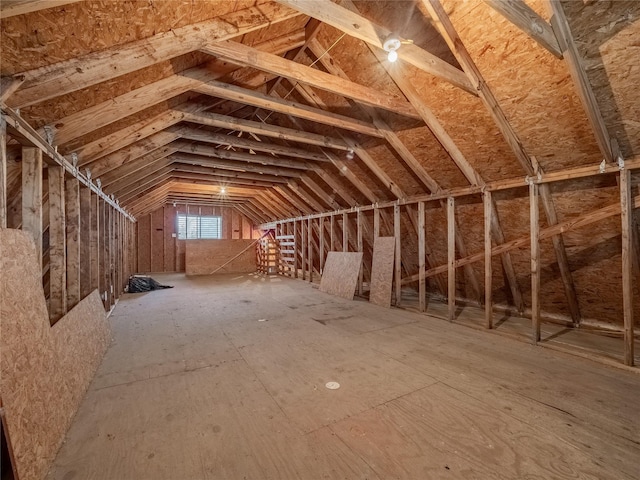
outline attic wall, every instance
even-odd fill
[[[60,446],[72,419],[110,341],[110,329],[100,297],[96,289],[51,327],[41,281],[41,271],[34,242],[27,233],[18,230],[0,229],[0,327],[0,391],[19,479],[38,480],[44,477]]]
[[[137,273],[170,272],[185,272],[185,240],[177,240],[177,213],[187,213],[195,215],[213,215],[222,217],[222,239],[226,240],[237,239],[255,239],[260,238],[258,232],[254,230],[253,222],[238,212],[235,208],[191,205],[187,207],[183,205],[174,206],[167,204],[146,215],[137,219],[136,227],[137,237]]]

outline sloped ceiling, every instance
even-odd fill
[[[597,162],[604,158],[565,61],[549,52],[490,5],[480,0],[432,2],[396,1],[341,2],[341,7],[326,0],[269,2],[265,1],[44,1],[2,3],[2,78],[25,79],[5,102],[42,133],[53,132],[53,143],[66,157],[77,153],[79,165],[136,216],[147,212],[168,201],[218,202],[243,206],[256,222],[413,195],[529,174],[521,159],[533,156],[545,172]],[[637,58],[640,7],[637,2],[571,2],[563,4],[610,136],[617,138],[623,156],[635,156],[640,148],[636,86],[640,80]],[[434,17],[433,5],[441,8],[474,63],[512,130],[513,139],[502,128],[471,77],[466,76]],[[413,42],[399,49],[401,60],[391,65],[377,46],[390,30]],[[544,24],[552,10],[543,0],[526,2]],[[416,102],[427,108],[446,138],[426,124]],[[452,156],[447,137],[458,152]],[[8,148],[16,159],[20,150]]]

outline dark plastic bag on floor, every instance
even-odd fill
[[[128,293],[135,293],[146,292],[159,289],[174,288],[171,286],[163,285],[148,276],[130,276],[128,284]]]

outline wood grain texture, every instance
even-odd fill
[[[220,267],[223,266],[217,273],[248,273],[255,272],[257,268],[255,249],[250,248],[226,265],[223,265],[251,245],[255,241],[249,240],[233,239],[235,240],[191,240],[185,241],[185,271],[186,275],[210,275]]]
[[[374,241],[369,300],[371,303],[388,308],[391,306],[391,299],[394,269],[395,247],[395,237],[377,237]]]
[[[362,252],[330,252],[328,253],[320,285],[320,291],[341,297],[347,299],[353,299],[357,283],[358,276],[362,262]]]
[[[18,230],[0,229],[0,270],[4,273],[0,278],[0,325],[2,332],[0,339],[0,388],[15,456],[17,470],[21,479],[36,480],[44,478],[109,342],[110,336],[108,323],[98,294],[94,291],[51,328],[41,281],[41,272],[36,249],[28,234]]]

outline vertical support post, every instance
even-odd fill
[[[7,199],[7,159],[6,142],[7,138],[6,133],[6,122],[3,114],[0,113],[0,228],[7,228],[7,206],[8,208]]]
[[[65,180],[65,200],[66,222],[66,271],[67,307],[69,310],[79,303],[81,297],[80,288],[80,264],[81,260],[80,253],[80,184],[78,178],[72,177]]]
[[[91,262],[92,254],[91,250],[92,234],[92,214],[91,189],[81,187],[80,190],[80,297],[84,298],[91,293],[92,289],[91,282]]]
[[[492,193],[486,190],[483,195],[484,215],[484,257],[485,279],[485,327],[489,329],[493,329],[493,301],[492,292],[493,288],[492,281],[492,240],[491,236],[492,208]]]
[[[455,201],[454,197],[448,197],[447,202],[447,229],[448,233],[447,237],[448,247],[447,251],[448,253],[448,320],[451,321],[455,320],[456,298],[455,257]]]
[[[625,365],[634,366],[634,323],[633,300],[633,231],[631,183],[631,171],[627,169],[623,169],[620,173],[620,191],[622,234],[622,276],[624,331],[624,361]]]
[[[330,220],[330,251],[336,251],[335,241],[336,237],[335,232],[335,215],[331,213]]]
[[[319,236],[319,261],[320,275],[322,275],[324,267],[325,259],[325,233],[324,235],[325,220],[322,215],[319,219],[319,230],[318,228]]]
[[[343,252],[348,252],[348,215],[345,211],[345,213],[343,213],[343,225],[342,238],[342,242]]]
[[[113,221],[113,208],[108,204],[106,204],[108,228],[107,233],[108,233],[107,240],[107,305],[109,310],[114,303],[114,298],[113,294],[114,286],[113,276],[114,254],[114,243],[113,238],[114,234]]]
[[[297,222],[295,219],[292,223],[293,229],[292,233],[294,238],[294,255],[293,253],[294,261],[293,259],[294,264],[293,266],[294,270],[293,274],[294,278],[298,278],[298,250],[301,246],[297,232]]]
[[[121,261],[120,262],[121,250],[120,218],[120,215],[118,211],[112,208],[113,214],[113,218],[114,232],[113,236],[114,240],[114,257],[112,262],[113,266],[113,296],[114,300],[118,300],[121,286],[120,283]],[[164,233],[163,238],[164,240]]]
[[[374,223],[373,230],[374,240],[380,236],[380,211],[378,207],[374,207],[374,218],[373,225]]]
[[[357,246],[358,252],[363,252],[363,224],[362,213],[359,208],[357,211]],[[361,262],[360,267],[358,279],[358,295],[363,296],[363,280],[364,268],[363,266],[364,262]]]
[[[394,273],[395,283],[394,281],[395,289],[395,306],[401,306],[401,271],[401,225],[400,204],[394,204],[394,226],[395,248],[395,264]]]
[[[42,151],[35,147],[22,147],[22,229],[30,233],[35,243],[36,251],[41,268],[42,268],[42,235],[43,231],[42,214],[42,205],[43,201],[42,194]]]
[[[49,314],[52,325],[67,312],[66,277],[65,212],[65,194],[64,189],[65,183],[63,167],[56,165],[49,165],[48,174],[49,222],[49,274],[50,282]]]
[[[313,281],[313,240],[312,219],[308,217],[307,222],[307,239],[308,261],[308,273],[309,271],[308,281],[311,282]]]
[[[418,234],[419,276],[419,308],[420,312],[426,312],[426,255],[425,206],[425,202],[418,202]]]
[[[107,289],[108,291],[108,215],[107,204],[104,200],[100,199],[100,217],[101,221],[100,230],[101,234],[100,239],[100,292],[105,310],[109,310]]]
[[[101,295],[100,286],[100,235],[101,231],[100,226],[100,216],[99,199],[98,195],[91,194],[90,188],[89,191],[91,207],[91,224],[90,247],[90,290],[92,291],[98,289]]]
[[[305,223],[302,219],[300,223],[301,237],[301,245],[300,245],[302,257],[302,280],[306,279],[307,254],[307,230],[305,227]]]
[[[532,339],[534,344],[538,343],[541,337],[540,328],[540,273],[539,230],[539,189],[538,185],[534,183],[530,183],[529,187],[530,199],[530,226],[531,248],[531,270],[532,324]]]

